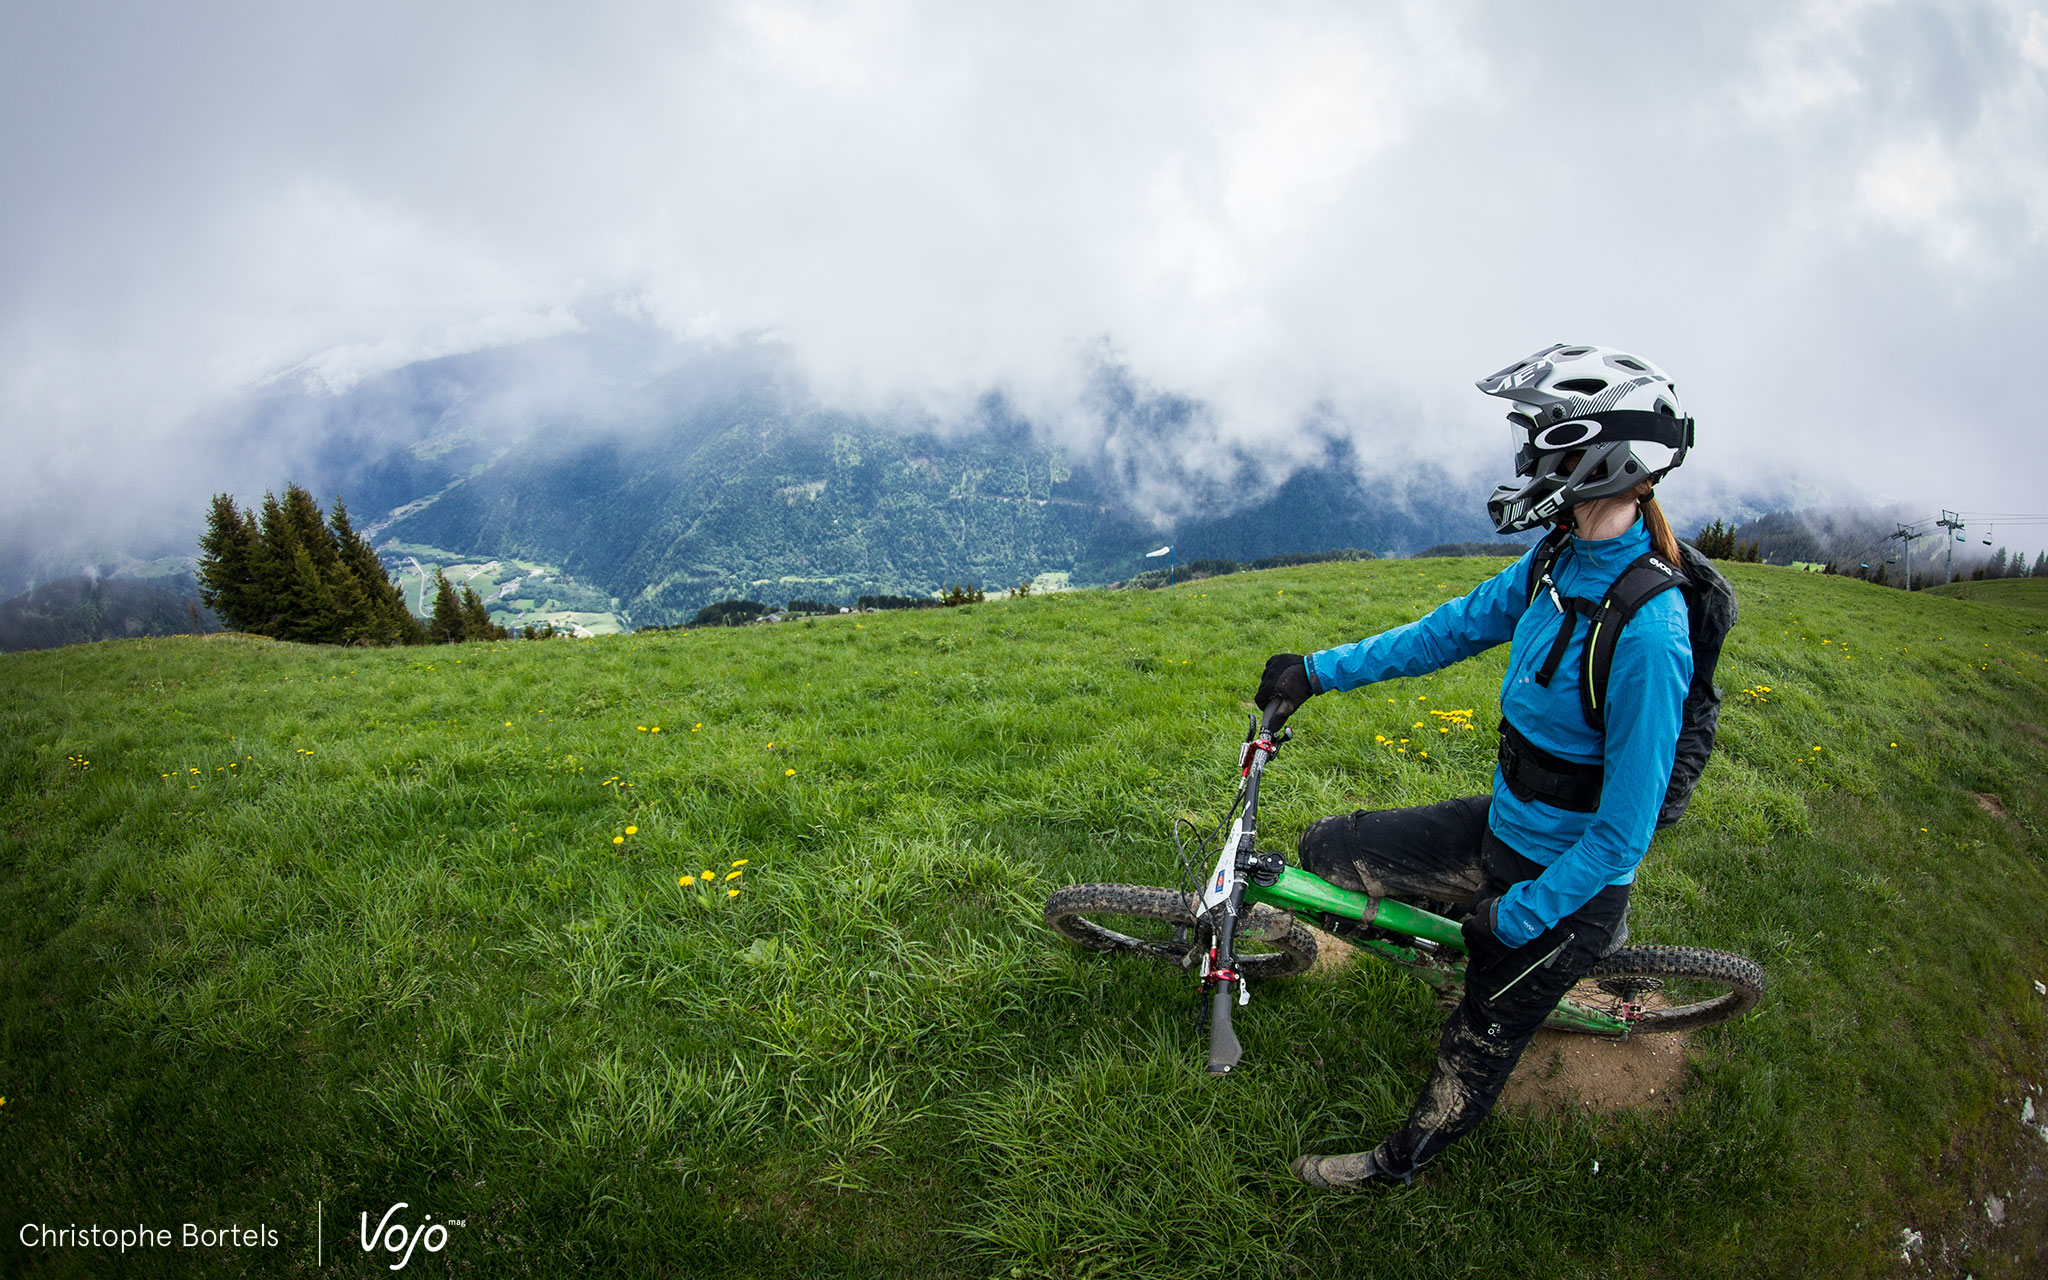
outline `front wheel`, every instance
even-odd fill
[[[1669,1032],[1705,1026],[1743,1015],[1758,1002],[1767,985],[1763,968],[1754,961],[1731,953],[1677,946],[1624,947],[1601,959],[1563,998],[1570,1003],[1626,1024],[1631,1035]],[[1559,1023],[1558,1029],[1583,1031],[1589,1028]]]
[[[1119,884],[1089,884],[1066,887],[1050,895],[1045,907],[1045,922],[1055,931],[1088,950],[1141,955],[1195,971],[1212,944],[1211,929],[1195,919],[1192,897],[1174,889]],[[1261,903],[1241,919],[1235,943],[1239,971],[1248,978],[1282,977],[1305,972],[1316,960],[1316,941],[1306,928],[1286,913]]]

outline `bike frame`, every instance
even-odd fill
[[[1240,759],[1243,802],[1203,889],[1197,915],[1211,920],[1215,941],[1200,970],[1205,987],[1213,983],[1208,1072],[1221,1075],[1233,1069],[1243,1054],[1231,1024],[1232,1007],[1249,1003],[1250,992],[1237,968],[1236,939],[1250,905],[1269,905],[1326,930],[1334,918],[1356,922],[1399,937],[1358,939],[1351,944],[1407,969],[1442,993],[1462,989],[1466,948],[1459,923],[1406,903],[1342,888],[1285,862],[1283,855],[1256,850],[1257,793],[1266,765],[1292,733],[1272,733],[1270,709],[1264,717],[1254,717]],[[1630,1023],[1566,1000],[1561,1001],[1546,1023],[1615,1038],[1627,1038]]]

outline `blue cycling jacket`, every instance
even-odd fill
[[[1604,765],[1604,787],[1594,813],[1573,812],[1515,797],[1496,768],[1489,825],[1502,842],[1547,869],[1536,879],[1515,885],[1499,899],[1497,934],[1507,945],[1525,944],[1580,907],[1605,885],[1630,883],[1649,844],[1672,769],[1683,704],[1693,674],[1687,607],[1681,591],[1665,590],[1646,602],[1624,628],[1616,645],[1609,676],[1604,735],[1587,725],[1580,705],[1579,680],[1588,625],[1581,619],[1547,688],[1535,680],[1564,617],[1547,592],[1526,598],[1533,551],[1468,594],[1444,604],[1419,620],[1348,645],[1320,651],[1306,658],[1310,676],[1321,690],[1344,690],[1399,676],[1425,674],[1502,643],[1512,642],[1501,698],[1504,717],[1537,746],[1567,760]],[[1621,536],[1596,542],[1572,536],[1553,573],[1559,595],[1599,600],[1623,570],[1651,546],[1641,520]]]

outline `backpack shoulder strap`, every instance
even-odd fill
[[[1604,711],[1608,679],[1616,643],[1627,622],[1644,603],[1668,589],[1688,585],[1684,571],[1654,553],[1647,553],[1630,564],[1611,584],[1594,619],[1584,645],[1580,687],[1582,707],[1587,724],[1595,730],[1604,732]]]
[[[1534,603],[1540,593],[1552,579],[1555,567],[1571,535],[1570,525],[1560,524],[1551,530],[1537,546],[1527,576],[1525,595],[1525,607]]]

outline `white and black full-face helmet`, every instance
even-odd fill
[[[1575,504],[1624,493],[1646,480],[1655,481],[1681,464],[1693,441],[1693,422],[1681,409],[1674,383],[1658,367],[1635,355],[1602,346],[1555,344],[1475,383],[1483,392],[1515,402],[1507,417],[1512,429],[1517,483],[1498,486],[1488,503],[1488,513],[1499,533],[1508,534],[1558,522]]]

